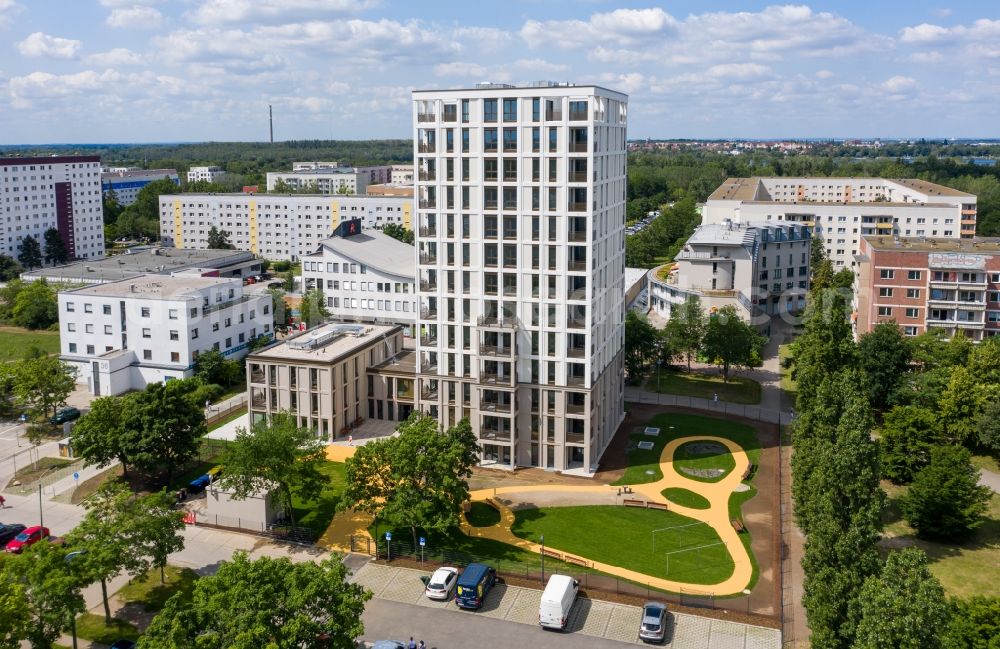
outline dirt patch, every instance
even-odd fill
[[[680,467],[679,470],[688,475],[701,478],[712,479],[721,477],[727,473],[727,471],[723,469],[701,469],[685,467]]]
[[[729,453],[728,449],[722,445],[715,442],[690,442],[683,445],[683,448],[689,453],[693,455],[720,455]]]

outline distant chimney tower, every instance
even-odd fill
[[[273,106],[269,105],[269,130],[270,142],[272,145],[274,141],[273,134],[273,116],[272,107]]]

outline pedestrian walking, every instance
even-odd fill
[[[419,642],[418,649],[426,649],[426,646],[423,640],[420,640]]]
[[[713,396],[713,402],[717,403],[719,399],[718,394],[719,393],[714,393]]]
[[[407,648],[408,649],[417,649],[417,645],[412,636],[411,636],[408,643]]]
[[[0,509],[5,508],[6,508],[6,503],[5,499],[1,494],[0,497]]]

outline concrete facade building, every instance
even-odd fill
[[[398,165],[392,165],[390,171],[390,183],[396,185],[408,185],[412,186],[414,182],[414,165]]]
[[[248,252],[229,250],[183,250],[153,246],[129,248],[125,253],[99,259],[80,261],[64,265],[27,271],[21,274],[21,278],[28,281],[44,278],[48,281],[90,285],[114,282],[149,274],[170,275],[182,272],[187,275],[196,274],[212,277],[230,277],[243,278],[262,273],[261,261]]]
[[[703,223],[742,222],[796,222],[813,229],[814,236],[822,239],[827,255],[836,268],[854,268],[862,236],[885,234],[903,237],[970,238],[975,234],[976,212],[976,196],[918,179],[849,178],[819,177],[798,178],[786,177],[729,178],[708,199],[703,210]]]
[[[161,242],[168,247],[206,249],[209,229],[213,226],[228,233],[230,242],[236,249],[250,251],[271,260],[297,260],[316,251],[320,243],[331,236],[341,222],[359,219],[364,229],[380,229],[390,222],[409,229],[412,225],[413,198],[388,196],[255,195],[239,194],[181,194],[161,196],[159,201]]]
[[[53,156],[47,157],[0,158],[0,251],[17,259],[20,245],[26,237],[34,237],[44,253],[44,233],[53,228],[57,230],[71,259],[87,259],[103,257],[105,251],[100,162],[99,156]]]
[[[171,180],[175,185],[180,186],[180,181],[177,171],[173,169],[161,169],[139,170],[126,169],[122,170],[109,169],[101,173],[102,192],[105,194],[114,191],[118,204],[124,206],[134,204],[140,190],[150,183],[159,180]]]
[[[869,332],[878,322],[895,321],[906,336],[916,336],[932,328],[944,330],[949,337],[960,331],[973,341],[1000,334],[1000,239],[916,239],[870,236],[862,238],[854,295],[854,323],[857,336]]]
[[[187,182],[206,181],[213,182],[225,173],[223,168],[216,166],[198,166],[189,168],[187,175]]]
[[[622,352],[624,335],[624,246],[627,96],[601,87],[543,83],[528,88],[486,83],[472,89],[413,92],[414,156],[416,163],[418,278],[421,310],[417,345],[418,406],[447,427],[467,416],[483,448],[481,462],[498,467],[533,466],[591,474],[624,417]]]
[[[312,429],[320,439],[331,440],[347,435],[366,418],[393,421],[404,421],[414,408],[413,363],[403,363],[403,330],[397,326],[329,323],[257,351],[249,356],[247,373],[251,423],[258,422],[277,412],[288,411],[297,417],[300,426]],[[384,378],[378,371],[382,365],[399,366],[403,377],[398,382]]]
[[[336,194],[346,194],[351,195],[364,194],[370,181],[370,175],[350,167],[320,167],[309,169],[302,169],[289,172],[270,172],[266,174],[268,192],[274,192],[279,182],[284,184],[296,191],[307,190],[317,194],[327,195]]]
[[[649,271],[650,308],[664,318],[669,318],[674,307],[684,304],[689,297],[698,297],[703,309],[709,313],[728,305],[734,306],[744,319],[759,326],[766,326],[770,315],[801,310],[805,305],[805,295],[809,288],[811,232],[807,226],[793,223],[728,223],[700,225],[685,244],[673,263]]]
[[[92,394],[104,396],[142,388],[149,383],[191,377],[197,354],[214,349],[229,357],[240,358],[247,353],[249,342],[259,335],[273,336],[273,318],[270,295],[244,295],[242,280],[181,275],[175,276],[146,275],[125,280],[60,292],[58,296],[61,360],[79,369],[78,382],[87,384]]]
[[[323,241],[315,252],[302,257],[302,277],[305,290],[319,288],[323,290],[331,317],[343,321],[402,324],[407,335],[411,336],[418,314],[416,284],[416,255],[414,247],[374,230],[369,230],[350,236],[335,236]]]

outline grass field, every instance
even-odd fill
[[[580,555],[598,561],[650,575],[697,584],[719,583],[732,574],[735,565],[724,545],[710,545],[721,541],[715,531],[707,525],[696,525],[671,531],[663,529],[696,523],[693,519],[668,511],[608,506],[584,506],[517,510],[513,531],[517,536],[536,541],[544,533],[546,546]],[[654,534],[654,530],[665,530]]]
[[[962,544],[947,544],[920,540],[915,537],[914,531],[902,518],[898,501],[905,493],[907,488],[884,481],[882,485],[890,498],[883,518],[886,525],[887,538],[882,545],[887,547],[917,546],[929,556],[931,570],[941,582],[948,594],[963,597],[975,595],[1000,596],[1000,582],[996,578],[996,566],[1000,566],[1000,495],[993,494],[986,520],[969,541]]]
[[[40,457],[38,461],[18,469],[13,478],[27,484],[28,483],[37,480],[52,472],[73,464],[74,460],[64,458],[48,457]]]
[[[493,507],[485,503],[479,501],[471,503],[470,511],[466,513],[466,519],[472,527],[489,527],[495,525],[500,522],[501,518],[500,513]]]
[[[90,613],[84,613],[78,617],[76,623],[77,635],[82,638],[106,645],[110,645],[120,639],[137,640],[139,633],[135,626],[125,621],[113,617],[110,625],[105,625],[105,619],[103,615],[97,615]]]
[[[710,505],[709,501],[701,495],[687,489],[676,487],[668,487],[661,492],[665,499],[674,504],[695,509],[708,509]]]
[[[782,366],[785,361],[791,354],[790,345],[787,344],[779,346],[779,360],[781,364],[781,371],[780,386],[793,400],[796,394],[797,390],[796,383],[791,375],[791,369],[786,369]]]
[[[18,327],[8,326],[0,326],[0,362],[7,362],[23,358],[33,346],[49,354],[58,354],[60,350],[59,331],[38,330],[32,331]]]
[[[751,379],[743,377],[732,377],[727,384],[720,375],[671,370],[661,370],[658,380],[655,370],[650,376],[645,385],[647,391],[708,399],[713,399],[716,394],[721,401],[742,404],[758,404],[761,400],[761,387],[759,383]]]
[[[633,434],[633,440],[648,440],[654,442],[654,448],[650,450],[633,449],[628,455],[629,464],[622,478],[612,484],[616,486],[631,485],[654,482],[662,478],[662,472],[659,465],[660,456],[664,447],[670,440],[693,435],[710,435],[727,438],[736,442],[746,450],[751,462],[758,463],[760,455],[760,444],[753,429],[746,425],[730,421],[694,415],[671,413],[657,415],[643,426],[655,426],[661,429],[658,437],[647,437],[638,432]]]
[[[165,569],[165,584],[160,583],[160,571],[152,568],[144,579],[131,581],[119,590],[117,594],[125,603],[140,603],[146,612],[159,612],[170,597],[179,592],[190,594],[198,577],[197,573],[189,568],[180,568],[168,565]]]
[[[328,478],[328,482],[317,498],[308,500],[293,491],[293,507],[298,525],[312,529],[318,538],[329,526],[334,514],[345,484],[345,463],[325,461],[319,467],[321,473]]]
[[[970,462],[978,469],[983,469],[1000,474],[1000,463],[996,458],[985,455],[973,455]]]
[[[710,450],[706,452],[704,444],[697,442],[681,444],[676,450],[674,456],[674,465],[683,474],[691,479],[703,482],[716,482],[722,479],[735,468],[735,461],[731,453],[723,447],[716,451]],[[693,471],[723,471],[716,477],[708,477],[697,475]]]

